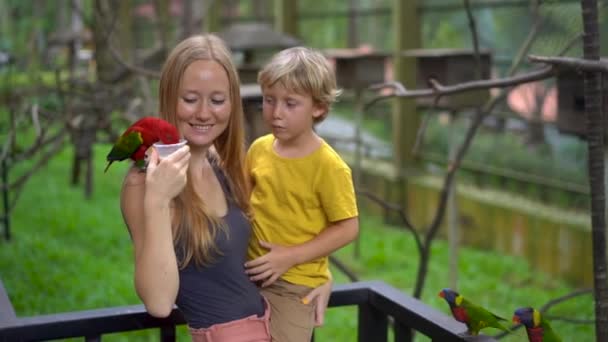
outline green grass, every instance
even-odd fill
[[[100,145],[95,150],[95,186],[93,198],[86,201],[82,187],[69,186],[71,150],[67,149],[28,182],[12,216],[12,242],[0,241],[0,275],[19,317],[134,304],[140,304],[132,286],[132,246],[120,215],[118,197],[122,178],[128,167],[127,163],[116,163],[104,174],[104,158],[110,146]],[[459,270],[459,290],[463,295],[509,319],[514,309],[523,305],[539,306],[551,299],[574,290],[562,281],[535,272],[523,259],[464,248],[460,251]],[[380,218],[361,214],[361,258],[354,261],[352,244],[336,254],[359,273],[364,280],[382,280],[408,293],[412,293],[418,260],[413,241],[409,234],[384,224]],[[432,259],[422,301],[447,314],[447,305],[436,295],[440,289],[448,285],[448,255],[446,242],[438,241],[434,244]],[[356,308],[332,308],[327,311],[326,325],[316,331],[317,341],[355,341],[357,318]],[[589,319],[593,317],[593,300],[589,295],[556,306],[550,313],[561,316]],[[566,341],[593,341],[593,326],[568,324],[556,321],[552,324]],[[146,341],[159,338],[157,330],[126,334],[112,334],[104,337],[104,341]],[[525,341],[524,332],[519,330],[502,341]],[[184,328],[178,330],[180,341],[189,341]],[[338,271],[333,271],[339,284],[346,280]],[[10,179],[16,179],[22,171],[13,170]],[[491,328],[486,333],[495,333]]]

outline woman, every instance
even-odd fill
[[[249,187],[245,173],[244,128],[242,107],[237,73],[225,44],[214,35],[202,35],[188,38],[177,45],[169,56],[162,70],[159,88],[160,116],[176,126],[188,145],[160,161],[155,151],[151,153],[147,170],[144,174],[133,168],[128,172],[123,185],[121,197],[121,209],[134,244],[135,260],[135,288],[149,313],[154,316],[163,317],[169,315],[175,303],[182,312],[189,326],[194,341],[270,341],[268,325],[270,311],[264,299],[245,273],[244,265],[251,228],[250,224]],[[325,301],[330,290],[330,285],[313,290],[307,297]]]

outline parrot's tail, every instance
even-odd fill
[[[109,161],[107,165],[104,170],[104,173],[106,173],[108,169],[113,162],[114,161]]]

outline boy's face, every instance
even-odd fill
[[[263,87],[263,114],[264,120],[276,138],[281,141],[294,141],[303,136],[313,131],[314,119],[321,116],[325,113],[326,109],[313,101],[312,96],[305,94],[297,93],[289,89],[278,82],[273,85],[268,87]]]

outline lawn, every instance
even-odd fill
[[[67,149],[28,182],[12,215],[12,242],[0,241],[0,276],[19,316],[27,316],[135,304],[140,303],[132,287],[132,248],[129,236],[122,222],[118,205],[118,193],[128,163],[114,163],[107,173],[103,173],[105,155],[110,147],[106,145],[99,145],[95,150],[95,186],[93,199],[85,200],[83,187],[73,187],[69,185],[71,150]],[[522,259],[479,250],[461,249],[459,264],[459,290],[464,296],[509,319],[517,306],[540,306],[553,298],[567,294],[574,289],[562,281],[536,272]],[[412,293],[418,260],[412,237],[397,227],[385,225],[380,217],[361,214],[361,257],[354,259],[352,245],[344,248],[336,254],[358,273],[363,280],[382,280],[408,293]],[[448,312],[447,305],[436,295],[440,289],[447,286],[448,277],[447,266],[448,255],[447,243],[436,240],[422,301],[444,312]],[[332,308],[327,311],[326,325],[316,331],[316,341],[355,341],[356,325],[356,308]],[[593,318],[593,300],[589,295],[553,307],[551,314],[568,318],[589,319]],[[593,326],[554,321],[553,325],[565,341],[590,341],[594,339]],[[157,338],[157,331],[103,336],[105,341],[146,341]],[[526,341],[525,332],[520,329],[502,341]],[[188,341],[184,327],[178,329],[180,340]],[[347,281],[338,271],[333,270],[338,283]],[[23,172],[15,169],[11,174],[11,179],[16,179]],[[496,330],[488,329],[486,333],[493,334]]]

